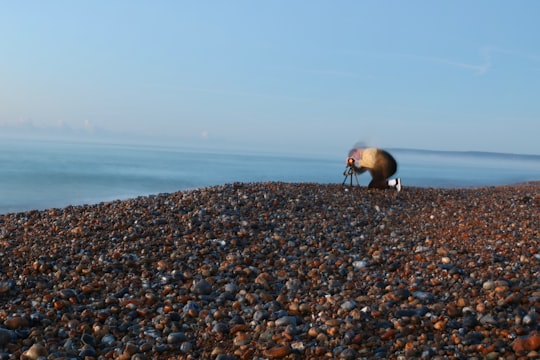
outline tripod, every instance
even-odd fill
[[[342,185],[345,185],[346,182],[349,177],[350,177],[350,185],[352,188],[353,184],[353,174],[355,178],[357,186],[360,186],[357,174],[353,168],[353,166],[354,165],[350,164],[348,165],[347,165],[343,174],[345,178],[344,179]]]

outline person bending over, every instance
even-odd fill
[[[401,192],[402,187],[400,178],[392,179],[389,180],[389,177],[395,174],[397,170],[397,163],[393,157],[385,150],[377,148],[355,148],[350,151],[347,160],[347,166],[351,167],[351,169],[360,174],[366,171],[370,172],[372,179],[367,188],[385,189],[390,188],[394,188]]]

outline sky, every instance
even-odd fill
[[[3,1],[0,16],[0,138],[87,138],[92,140],[186,145],[302,153],[344,153],[358,142],[377,147],[461,151],[482,151],[540,155],[540,28],[538,21],[540,2],[535,0],[371,1],[274,0],[270,1],[139,1],[135,0],[27,1]]]

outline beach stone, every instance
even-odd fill
[[[414,291],[412,294],[414,297],[422,301],[430,303],[431,302],[435,301],[435,297],[432,293],[424,291]]]
[[[180,351],[184,353],[188,353],[192,351],[194,347],[192,343],[188,341],[184,341],[181,345],[180,347]]]
[[[353,360],[358,358],[359,354],[355,350],[351,348],[347,348],[340,352],[339,357],[339,359],[349,360]]]
[[[536,334],[530,336],[519,338],[514,341],[512,345],[512,349],[517,352],[528,351],[535,351],[539,349],[540,349],[540,334]]]
[[[83,344],[89,345],[94,347],[96,345],[96,341],[95,337],[89,334],[85,333],[81,336],[81,342],[82,340]]]
[[[226,324],[221,322],[217,322],[212,328],[212,330],[215,334],[216,333],[224,334],[229,332],[229,326]]]
[[[138,347],[135,343],[131,342],[127,342],[126,344],[125,342],[124,349],[122,355],[128,358],[128,359],[138,351]]]
[[[98,355],[97,352],[93,346],[87,344],[85,345],[84,345],[79,353],[79,357],[84,358],[91,357],[95,357]]]
[[[400,318],[407,317],[411,317],[417,315],[417,313],[416,309],[400,309],[395,312],[395,317]]]
[[[463,317],[463,321],[462,322],[464,327],[470,329],[472,329],[479,324],[479,322],[475,315],[469,314],[468,314]]]
[[[7,344],[15,337],[15,333],[11,330],[0,328],[0,346],[3,346]]]
[[[258,310],[253,313],[253,319],[256,321],[261,321],[267,319],[268,319],[269,315],[270,314],[266,311],[262,310]]]
[[[58,293],[63,299],[76,298],[77,298],[78,294],[77,293],[74,289],[68,288],[67,288],[59,291]]]
[[[275,325],[278,326],[294,325],[295,327],[297,324],[297,322],[296,317],[292,316],[283,316],[281,317],[275,321]]]
[[[185,333],[181,332],[173,332],[167,335],[167,343],[170,344],[177,344],[186,340],[187,339]]]
[[[189,301],[182,309],[184,313],[189,315],[192,316],[197,316],[201,309],[201,308],[197,303],[193,301]]]
[[[481,332],[477,331],[472,331],[468,333],[467,334],[463,340],[463,344],[468,345],[476,345],[481,343],[484,337],[484,336]]]
[[[490,280],[483,283],[482,286],[484,290],[491,290],[495,289],[495,282]]]
[[[259,341],[263,343],[266,343],[271,341],[274,336],[274,333],[271,331],[263,331],[263,332],[259,334]]]
[[[350,311],[354,309],[357,305],[355,301],[349,300],[351,301],[347,301],[343,303],[342,302],[341,308],[346,311]]]
[[[501,356],[499,352],[491,352],[485,355],[485,360],[495,360],[500,359],[500,355]]]
[[[205,280],[201,280],[194,283],[191,289],[193,293],[200,295],[209,295],[212,291],[212,285],[209,281]]]
[[[356,260],[358,261],[354,261],[353,264],[352,264],[355,269],[363,269],[367,267],[368,266],[368,262],[363,260]]]
[[[237,285],[233,283],[230,283],[225,285],[225,291],[231,293],[236,293],[238,291],[238,287]]]
[[[451,303],[447,305],[446,306],[447,315],[452,318],[454,318],[460,315],[461,313],[460,309],[458,307],[455,303]]]
[[[138,351],[144,353],[148,352],[156,348],[154,347],[153,347],[152,343],[147,341],[145,341],[140,344],[139,345]]]
[[[446,264],[447,265],[451,263],[451,259],[449,257],[445,256],[441,258],[441,260],[442,264]]]
[[[31,360],[35,360],[46,357],[48,354],[47,350],[45,348],[42,344],[33,344],[30,348],[23,353],[23,355],[24,359]]]
[[[23,317],[19,316],[9,316],[4,322],[4,326],[10,330],[14,330],[28,327],[29,323],[27,319]]]
[[[263,355],[269,358],[270,359],[280,359],[285,357],[291,353],[291,348],[288,346],[275,346],[275,347],[268,349],[263,352]]]
[[[101,341],[101,343],[107,346],[110,346],[114,344],[116,340],[116,338],[111,334],[107,334],[103,336],[100,341]]]
[[[498,323],[497,321],[492,315],[488,314],[483,316],[482,316],[479,321],[481,325],[497,325]]]
[[[528,326],[532,326],[536,325],[537,321],[537,317],[538,318],[536,313],[529,313],[523,317],[522,321],[523,325]]]
[[[215,358],[215,360],[235,360],[238,358],[234,355],[228,354],[218,354]]]

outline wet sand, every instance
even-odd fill
[[[540,182],[509,186],[457,189],[405,187],[401,193],[335,185],[276,183],[239,183],[102,204],[0,215],[0,359],[106,359],[346,359],[369,358],[408,359],[526,359],[540,356]]]

